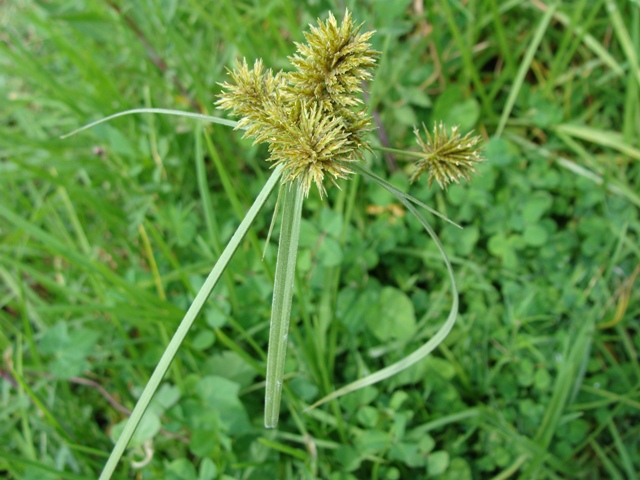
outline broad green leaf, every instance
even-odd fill
[[[130,441],[129,446],[133,448],[140,446],[147,440],[152,438],[160,431],[161,425],[160,419],[158,415],[149,409],[143,416],[135,432]],[[123,420],[111,428],[110,433],[111,440],[115,443],[121,436],[126,426],[127,420]]]
[[[159,414],[172,407],[180,400],[181,396],[180,388],[178,386],[165,383],[159,387],[155,397],[150,404],[149,409]]]
[[[390,449],[389,456],[391,460],[397,460],[411,468],[416,468],[423,467],[427,464],[427,459],[424,454],[419,448],[418,444],[414,443],[399,442],[393,444],[392,448]]]
[[[375,309],[367,318],[367,326],[372,333],[381,341],[387,341],[390,339],[399,339],[404,340],[410,338],[415,332],[416,321],[414,308],[412,302],[406,294],[397,288],[391,287],[384,287],[381,292]]]
[[[451,460],[449,467],[445,473],[441,478],[444,480],[472,480],[473,477],[471,468],[466,460],[459,457],[457,457]]]
[[[204,330],[199,332],[194,338],[191,343],[192,348],[200,351],[205,350],[211,347],[215,342],[215,334],[210,330]]]
[[[525,198],[525,202],[522,208],[522,215],[524,220],[528,223],[535,223],[540,219],[547,210],[549,210],[553,203],[553,198],[548,192],[535,192]]]
[[[194,466],[192,460],[185,458],[181,458],[176,460],[175,460],[168,464],[165,471],[165,478],[168,480],[199,480]]]
[[[54,354],[66,348],[69,342],[69,337],[67,324],[64,322],[60,322],[50,328],[45,332],[40,341],[39,344],[41,352],[48,355]]]
[[[330,237],[325,237],[320,244],[317,253],[318,261],[325,267],[333,267],[341,264],[343,259],[343,252],[338,241]]]
[[[221,423],[229,433],[242,433],[251,429],[249,419],[243,404],[238,397],[240,387],[237,383],[222,377],[216,376],[208,376],[203,378],[196,384],[195,391],[198,396],[211,410],[216,412],[219,416]]]
[[[538,247],[543,245],[547,242],[548,238],[548,234],[546,229],[542,225],[538,224],[531,224],[526,227],[523,233],[523,238],[526,243],[531,246]]]
[[[198,480],[213,480],[218,477],[218,469],[216,464],[212,460],[208,458],[204,458],[201,463],[198,476]]]
[[[427,458],[427,470],[430,476],[435,476],[443,474],[449,466],[449,453],[445,451],[439,450],[431,453]]]
[[[88,358],[93,352],[95,346],[99,339],[100,335],[97,331],[84,328],[78,328],[69,333],[68,326],[65,322],[59,322],[53,327],[46,331],[42,337],[40,343],[40,351],[47,355],[51,355],[54,357],[48,366],[52,374],[61,379],[68,379],[75,376],[79,376],[90,367]]]
[[[364,430],[356,438],[354,442],[356,448],[360,454],[364,456],[368,455],[377,454],[387,449],[391,445],[392,441],[391,435],[387,432],[376,430]]]
[[[518,147],[508,140],[501,137],[494,137],[496,136],[490,138],[490,139],[485,146],[484,150],[484,154],[488,160],[491,163],[501,167],[506,167],[516,162],[521,157]]]
[[[214,355],[205,362],[202,369],[205,373],[223,377],[236,383],[245,388],[252,384],[256,371],[241,356],[234,352],[229,350],[224,351]]]
[[[349,472],[354,471],[359,468],[362,462],[363,458],[360,454],[356,448],[350,445],[343,445],[338,448],[335,453],[335,456],[339,463],[341,464],[344,471]]]

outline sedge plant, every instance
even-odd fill
[[[338,187],[337,181],[357,173],[387,189],[416,217],[437,245],[450,276],[452,301],[448,317],[436,334],[418,349],[398,362],[343,387],[310,405],[309,409],[397,374],[425,357],[441,343],[454,325],[458,309],[458,294],[452,267],[436,234],[417,207],[447,219],[417,199],[395,188],[364,165],[364,153],[376,149],[368,143],[367,136],[373,129],[371,119],[360,97],[364,83],[372,79],[378,53],[368,43],[375,32],[361,32],[363,25],[356,25],[348,9],[340,25],[332,14],[305,33],[306,43],[296,43],[297,51],[290,59],[293,69],[289,72],[272,72],[258,59],[251,69],[245,60],[238,61],[216,104],[240,119],[236,122],[200,114],[160,109],[137,109],[119,113],[88,125],[70,134],[122,115],[145,112],[187,116],[244,130],[244,136],[267,144],[273,172],[238,227],[189,308],[143,391],[101,474],[100,479],[110,478],[144,413],[184,339],[251,225],[273,191],[280,186],[273,219],[279,214],[281,219],[275,274],[266,369],[264,425],[274,429],[278,423],[282,392],[303,202],[314,185],[322,198],[326,195],[326,180]],[[450,133],[443,124],[436,124],[432,132],[425,128],[425,138],[415,129],[419,151],[384,149],[416,159],[411,182],[426,174],[430,185],[435,180],[441,187],[470,177],[481,157],[478,148],[480,138],[469,134],[462,137],[455,126]]]

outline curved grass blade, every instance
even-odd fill
[[[110,479],[123,453],[160,383],[188,332],[205,303],[230,261],[241,241],[278,182],[283,168],[279,165],[274,171],[252,205],[225,248],[185,315],[169,344],[165,350],[152,375],[144,389],[121,435],[113,449],[99,479],[104,480]]]
[[[406,194],[399,195],[392,190],[388,190],[392,193],[415,215],[435,242],[445,263],[451,281],[452,303],[448,317],[444,324],[432,338],[421,347],[401,360],[374,373],[340,388],[309,406],[305,411],[310,410],[318,406],[347,394],[376,383],[395,375],[423,359],[442,343],[451,330],[457,317],[459,305],[458,292],[452,267],[442,244],[434,231],[422,215],[411,202]],[[357,171],[387,189],[386,183],[360,165],[352,167]]]
[[[300,182],[281,186],[282,220],[277,257],[267,359],[265,406],[265,417],[264,422],[266,428],[275,428],[278,424],[287,345],[287,341],[294,285],[296,261],[300,229],[302,205],[304,196]]]
[[[206,115],[183,111],[159,108],[138,108],[124,111],[108,116],[79,128],[60,137],[62,140],[97,125],[118,117],[139,113],[154,113],[187,117],[232,127],[237,127],[237,122],[222,118]]]
[[[462,229],[462,227],[441,213],[412,196],[405,193],[398,189],[390,183],[377,175],[366,167],[360,164],[356,164],[352,168],[357,172],[370,178],[393,194],[397,197],[402,197],[411,202],[423,208],[435,216],[436,216],[456,227]]]

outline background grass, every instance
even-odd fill
[[[454,262],[461,293],[461,314],[453,332],[433,356],[401,375],[304,415],[301,409],[336,388],[399,359],[430,337],[444,321],[449,302],[445,268],[420,226],[385,191],[356,177],[323,201],[314,193],[305,201],[283,409],[277,432],[262,428],[265,358],[275,253],[274,244],[260,261],[271,212],[262,213],[181,351],[115,478],[173,479],[356,478],[637,478],[640,470],[640,306],[636,278],[640,270],[640,142],[640,6],[636,0],[384,1],[259,1],[96,0],[52,2],[12,0],[0,8],[0,345],[3,355],[0,385],[0,473],[14,479],[95,479],[138,394],[198,288],[268,175],[265,147],[253,147],[229,129],[174,117],[143,115],[122,118],[62,141],[58,135],[116,111],[147,106],[213,113],[215,95],[235,57],[262,58],[272,69],[284,68],[306,25],[331,9],[340,17],[346,5],[376,33],[374,45],[382,54],[368,100],[380,129],[373,141],[399,148],[413,146],[412,126],[441,120],[484,135],[488,160],[472,183],[443,191],[407,181],[410,166],[400,157],[369,158],[374,171],[465,226],[463,231],[434,218],[434,224]]]

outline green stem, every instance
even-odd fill
[[[151,400],[177,352],[177,351],[221,276],[251,225],[278,182],[283,168],[277,167],[267,182],[230,240],[186,313],[177,330],[163,354],[150,379],[144,389],[123,431],[115,445],[98,480],[106,480],[110,479],[123,453]]]
[[[419,158],[421,159],[425,157],[424,153],[409,151],[392,148],[377,146],[371,146],[372,150],[391,153],[408,157]]]
[[[296,260],[300,230],[302,205],[304,197],[300,183],[298,180],[293,184],[282,186],[281,194],[282,220],[277,257],[267,360],[265,407],[265,428],[275,428],[278,423],[285,363],[289,325],[294,287]]]

